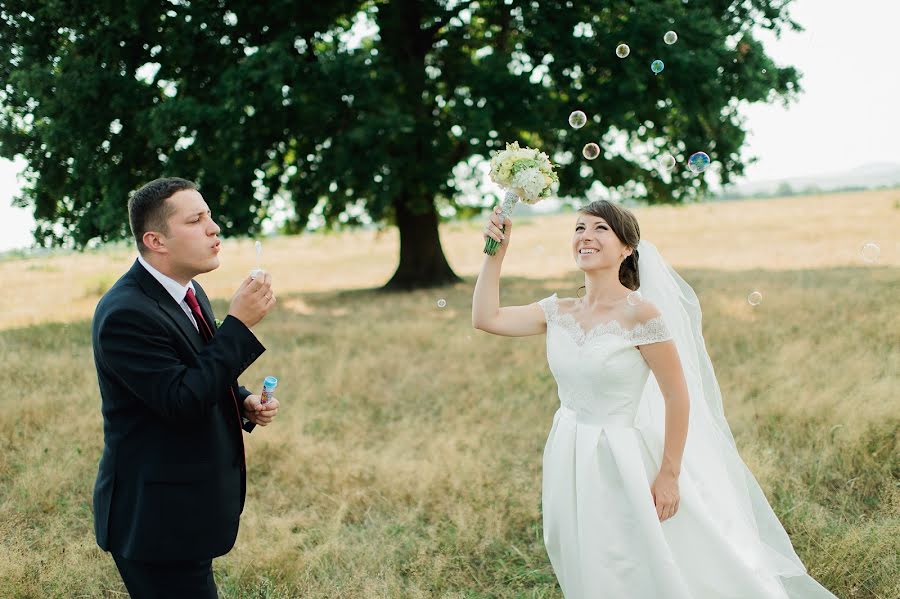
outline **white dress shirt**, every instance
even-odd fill
[[[173,279],[162,273],[156,269],[141,256],[139,255],[138,260],[143,267],[157,280],[180,306],[190,320],[194,327],[199,333],[199,328],[192,312],[185,299],[188,289],[194,290],[193,282],[189,281],[188,285],[182,285]]]

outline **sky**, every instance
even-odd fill
[[[741,182],[748,183],[789,177],[839,173],[867,163],[900,163],[900,118],[895,107],[900,100],[900,78],[895,69],[897,26],[900,21],[900,0],[856,0],[852,4],[842,0],[795,0],[791,5],[791,16],[806,29],[801,33],[787,32],[779,39],[769,36],[763,37],[767,52],[777,64],[796,66],[803,74],[801,84],[804,90],[799,100],[784,108],[780,103],[750,105],[744,111],[749,131],[744,155],[758,157],[758,162],[749,166]],[[11,200],[18,190],[17,175],[25,165],[0,159],[0,252],[30,245],[33,220],[27,210],[11,207]]]

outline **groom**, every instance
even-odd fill
[[[228,552],[235,542],[246,491],[246,473],[242,431],[269,424],[277,413],[278,400],[261,405],[258,397],[237,384],[237,377],[266,350],[250,330],[276,304],[269,273],[246,279],[234,295],[226,318],[217,329],[209,299],[193,277],[219,267],[220,231],[196,185],[179,177],[153,180],[135,192],[128,202],[130,225],[140,254],[131,268],[101,299],[93,316],[92,341],[102,403],[104,446],[94,491],[94,525],[98,546],[111,553],[131,598],[217,598],[210,560]]]

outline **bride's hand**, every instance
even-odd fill
[[[502,248],[508,247],[512,224],[510,219],[506,216],[505,223],[506,227],[504,232],[501,228],[501,223],[499,214],[502,208],[498,205],[493,210],[483,232],[485,240],[489,237],[499,242]]]
[[[664,472],[660,472],[657,476],[651,488],[651,492],[658,516],[661,522],[675,515],[679,507],[680,500],[680,496],[677,477],[669,473]]]

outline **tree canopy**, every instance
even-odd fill
[[[0,156],[26,158],[26,184],[16,202],[33,210],[37,223],[36,240],[44,245],[114,240],[128,235],[126,200],[130,191],[158,176],[180,176],[196,180],[226,234],[255,234],[279,204],[290,208],[287,231],[301,231],[313,217],[331,225],[368,219],[400,227],[400,261],[390,286],[406,288],[439,284],[456,279],[440,247],[438,207],[463,209],[460,172],[511,140],[543,149],[559,163],[560,196],[581,196],[595,184],[650,202],[686,201],[704,190],[705,179],[682,168],[690,152],[708,152],[725,181],[741,173],[745,126],[738,111],[742,102],[789,100],[799,89],[796,69],[773,64],[754,32],[800,27],[788,17],[788,0],[527,0],[332,0],[328,2],[144,0],[0,0]],[[567,115],[578,108],[589,115],[587,127],[570,129]],[[590,162],[581,156],[581,147],[592,140],[601,145],[601,157]],[[659,167],[658,156],[670,152],[680,163],[672,172]],[[655,76],[649,68],[652,60],[663,59],[666,70]],[[678,42],[667,46],[662,37],[668,29],[678,32]],[[632,48],[627,59],[615,56],[619,42]]]

